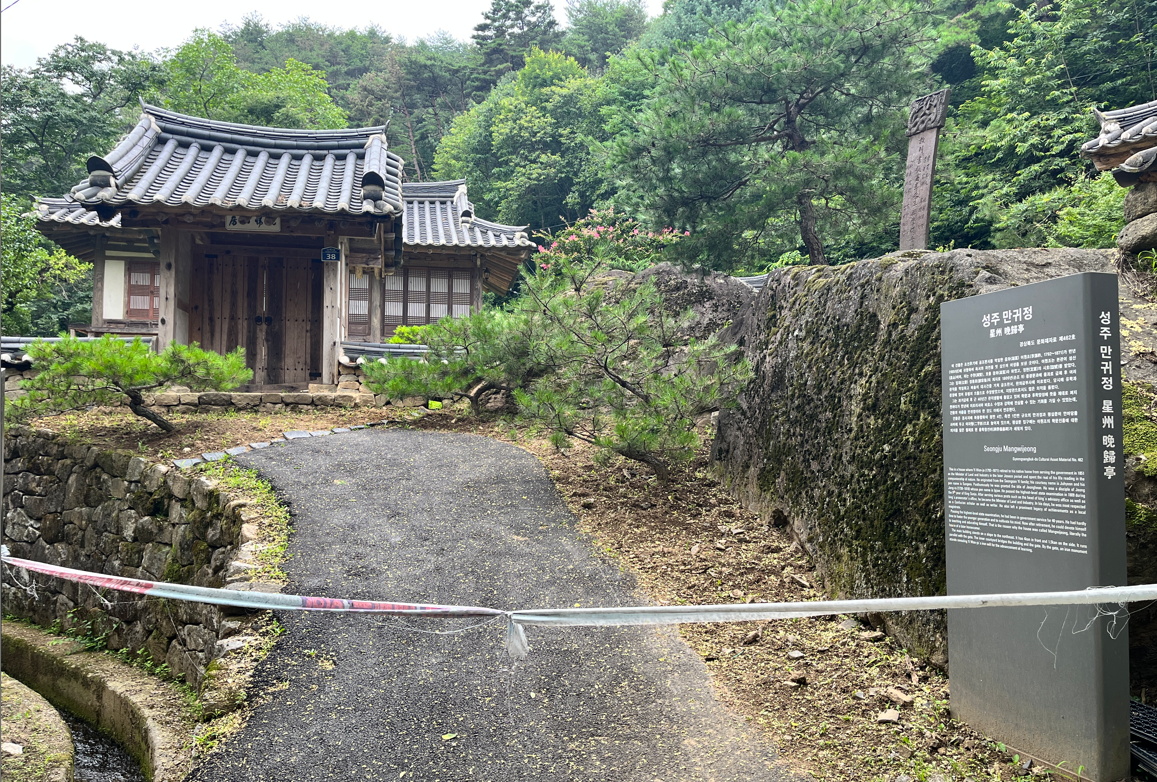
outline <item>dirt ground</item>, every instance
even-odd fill
[[[5,674],[0,674],[0,738],[4,743],[17,745],[20,749],[20,755],[11,754],[7,751],[0,752],[0,773],[7,782],[62,782],[67,778],[71,779],[71,754],[72,740],[67,727],[48,703],[19,682]]]
[[[388,420],[387,425],[475,433],[518,444],[539,457],[596,548],[635,575],[641,587],[658,605],[823,600],[816,588],[813,567],[785,529],[769,527],[738,504],[710,473],[705,453],[675,472],[667,486],[657,484],[647,468],[618,458],[597,465],[593,447],[581,446],[562,454],[547,443],[502,421],[483,422],[455,408],[432,412],[390,407],[379,409],[340,409],[302,414],[235,413],[177,416],[178,431],[167,435],[125,411],[102,411],[38,420],[35,424],[92,442],[131,449],[151,458],[175,458],[269,438],[290,429],[314,429]],[[681,635],[704,659],[725,702],[766,731],[782,758],[818,780],[965,780],[1027,780],[1047,774],[1042,768],[1022,769],[1020,759],[951,718],[949,682],[941,672],[908,655],[889,638],[849,617],[784,621],[681,626]],[[898,721],[880,721],[891,708],[898,712]]]

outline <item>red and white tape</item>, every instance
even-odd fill
[[[600,626],[657,625],[774,620],[845,614],[1021,606],[1116,605],[1157,600],[1157,584],[1118,587],[1099,587],[1073,591],[1008,594],[963,595],[776,603],[552,609],[506,611],[482,607],[354,600],[258,592],[245,592],[117,577],[66,568],[8,556],[5,548],[2,560],[6,565],[100,587],[158,597],[255,609],[322,611],[452,618],[461,617],[507,617],[507,651],[513,657],[522,658],[529,652],[524,626]]]

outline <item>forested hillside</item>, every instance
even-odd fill
[[[935,195],[933,247],[1108,246],[1120,226],[1123,191],[1077,156],[1080,143],[1097,132],[1090,107],[1113,109],[1157,98],[1153,69],[1157,0],[1026,2],[990,0],[668,0],[660,17],[648,20],[641,0],[569,0],[563,22],[545,0],[492,0],[468,42],[440,35],[410,42],[391,35],[384,6],[381,26],[335,30],[304,19],[276,28],[253,15],[217,30],[197,30],[176,50],[126,52],[78,38],[26,69],[3,66],[3,185],[5,204],[66,192],[81,178],[86,155],[107,150],[136,119],[138,98],[187,113],[244,123],[317,128],[383,125],[411,180],[466,177],[481,214],[537,230],[561,228],[600,205],[628,212],[651,227],[691,232],[674,250],[684,262],[720,270],[756,272],[783,263],[840,263],[893,250],[897,242],[907,107],[913,98],[944,86],[952,87],[952,105],[941,148]],[[41,314],[50,322],[64,318],[57,300]]]

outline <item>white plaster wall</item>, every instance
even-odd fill
[[[124,319],[125,277],[125,262],[121,260],[106,260],[104,274],[103,305],[104,318],[108,320]]]

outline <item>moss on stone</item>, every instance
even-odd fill
[[[1126,456],[1144,456],[1145,460],[1138,470],[1146,475],[1157,477],[1157,395],[1152,386],[1127,383],[1122,384],[1122,423],[1123,445]]]
[[[1152,508],[1139,504],[1128,498],[1125,499],[1126,510],[1126,523],[1128,527],[1135,528],[1149,528],[1157,531],[1157,509]]]
[[[178,552],[175,544],[171,549],[162,577],[162,581],[177,583],[181,581],[181,569]]]

